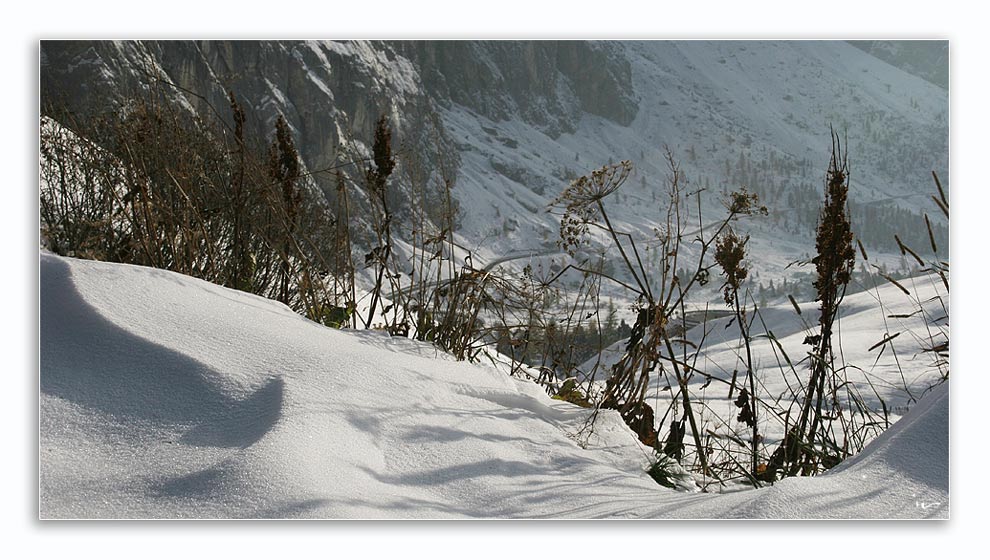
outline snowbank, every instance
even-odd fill
[[[862,453],[840,465],[823,477],[786,479],[769,488],[751,492],[721,495],[704,504],[695,504],[677,513],[685,517],[711,517],[713,511],[720,511],[720,517],[747,518],[823,518],[846,519],[881,518],[922,518],[947,519],[949,515],[948,448],[948,415],[949,399],[948,386],[944,384],[935,388],[914,407],[908,414],[866,447]]]
[[[588,450],[570,438],[586,418],[587,410],[549,399],[538,386],[511,378],[496,369],[450,361],[428,346],[376,334],[330,330],[299,317],[280,304],[173,273],[140,267],[76,260],[41,254],[40,513],[42,518],[319,517],[379,518],[516,517],[943,517],[948,515],[947,452],[947,394],[944,387],[935,391],[860,457],[829,476],[784,482],[770,489],[719,496],[679,493],[657,486],[643,471],[649,457],[614,414],[603,414]]]

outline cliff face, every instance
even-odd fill
[[[552,138],[575,131],[584,113],[602,116],[624,127],[636,116],[630,66],[615,44],[579,42],[422,42],[147,41],[141,42],[57,41],[42,43],[42,100],[66,103],[72,111],[104,111],[108,100],[115,104],[149,83],[151,76],[160,76],[178,87],[164,89],[177,103],[202,115],[215,114],[230,122],[227,92],[232,90],[247,113],[247,132],[257,138],[268,138],[280,113],[288,120],[306,167],[313,171],[368,154],[375,121],[382,115],[390,116],[398,143],[421,154],[431,169],[442,161],[456,169],[459,158],[437,110],[461,106],[495,122],[521,121]],[[316,173],[315,181],[329,197],[333,194],[332,176]],[[344,172],[360,178],[359,167]]]
[[[227,91],[233,91],[248,112],[248,130],[267,138],[278,115],[283,114],[291,125],[305,162],[312,170],[330,166],[340,146],[356,140],[358,152],[371,136],[374,123],[381,114],[393,115],[398,126],[410,119],[397,117],[428,112],[432,104],[423,94],[416,73],[408,61],[366,44],[348,43],[204,41],[141,42],[47,42],[42,44],[42,98],[68,100],[73,109],[85,111],[100,105],[105,97],[120,98],[146,82],[153,72],[180,86],[174,97],[203,115],[215,111],[229,121]]]
[[[720,216],[722,191],[745,185],[761,193],[777,221],[752,235],[765,243],[767,262],[800,259],[811,250],[818,190],[828,156],[830,124],[848,137],[854,202],[899,206],[917,212],[917,201],[929,201],[932,169],[948,184],[948,92],[845,42],[763,42],[403,41],[221,41],[69,42],[47,41],[41,44],[41,104],[60,101],[83,113],[121,99],[159,74],[178,88],[164,87],[181,107],[230,120],[226,90],[232,90],[247,113],[247,133],[268,141],[279,113],[287,119],[308,171],[369,156],[374,123],[383,114],[391,118],[395,149],[419,159],[397,170],[394,188],[399,213],[411,187],[408,173],[422,171],[419,187],[436,185],[435,170],[442,165],[456,179],[453,194],[460,204],[463,241],[484,258],[521,250],[552,251],[559,224],[545,208],[570,180],[608,162],[632,159],[636,175],[610,203],[628,231],[652,236],[669,174],[662,147],[669,146],[689,183],[704,190],[703,212]],[[343,167],[357,186],[353,200],[361,205],[362,165]],[[315,173],[315,180],[331,200],[334,192],[332,175]],[[922,208],[937,217],[938,209]]]
[[[623,126],[631,124],[638,108],[633,94],[630,65],[619,48],[612,44],[574,41],[479,42],[469,41],[447,41],[431,42],[418,41],[397,43],[394,48],[414,63],[431,95],[445,105],[453,103],[469,108],[494,121],[520,119],[554,138],[564,132],[574,133],[583,112],[601,116]]]
[[[283,114],[293,128],[307,165],[314,170],[330,165],[339,145],[353,141],[367,146],[376,119],[383,114],[392,116],[400,136],[414,137],[421,131],[413,130],[435,111],[436,106],[463,105],[494,121],[521,120],[556,139],[562,132],[574,132],[583,112],[599,115],[626,127],[636,115],[637,107],[632,94],[631,67],[614,45],[573,41],[555,42],[357,42],[153,41],[137,42],[55,41],[42,43],[42,98],[65,100],[75,110],[86,111],[100,106],[109,97],[118,99],[148,81],[148,77],[157,73],[181,87],[175,97],[200,113],[226,113],[228,89],[250,110],[248,126],[265,135],[279,114]]]

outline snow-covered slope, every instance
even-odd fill
[[[604,414],[587,450],[568,437],[585,419],[587,410],[549,399],[538,386],[509,377],[498,369],[450,361],[426,346],[373,333],[350,333],[325,328],[297,316],[280,304],[169,272],[133,266],[76,260],[41,254],[40,513],[42,518],[311,517],[391,518],[396,517],[945,517],[948,513],[947,454],[947,396],[945,388],[936,390],[858,458],[835,473],[813,480],[788,481],[769,489],[723,496],[678,493],[658,486],[643,472],[648,455],[615,415]]]
[[[319,170],[352,155],[367,155],[376,116],[389,114],[404,150],[435,165],[437,158],[459,167],[454,193],[463,213],[458,234],[478,261],[486,263],[515,251],[552,251],[558,228],[557,218],[545,212],[547,205],[572,179],[613,160],[632,159],[636,171],[625,188],[608,202],[614,223],[649,238],[659,218],[668,172],[661,151],[666,143],[679,161],[690,189],[707,187],[704,209],[710,218],[721,213],[720,192],[745,186],[761,192],[775,220],[753,223],[754,247],[752,269],[765,278],[783,276],[779,263],[802,258],[814,248],[811,233],[830,146],[829,125],[847,141],[852,176],[851,199],[860,204],[897,205],[941,217],[930,203],[932,169],[948,184],[948,92],[842,41],[672,41],[626,42],[530,41],[263,41],[43,42],[41,61],[43,102],[67,99],[83,111],[92,100],[119,97],[147,77],[139,61],[150,59],[155,70],[224,111],[228,87],[237,93],[248,113],[248,129],[267,139],[277,114],[285,114],[308,169]],[[177,91],[176,96],[203,114],[212,114],[202,99]],[[332,197],[335,177],[317,173],[316,179]],[[853,225],[856,232],[875,224],[863,220]],[[891,252],[892,234],[879,236]]]
[[[694,503],[678,511],[681,516],[711,517],[711,511],[719,511],[721,516],[737,518],[784,518],[791,517],[845,519],[878,517],[893,518],[949,518],[948,434],[949,391],[947,385],[941,385],[920,401],[910,413],[866,447],[861,454],[845,462],[826,475],[814,478],[792,478],[781,481],[772,487],[756,491],[721,495],[706,503]]]
[[[914,400],[943,375],[947,366],[936,367],[930,348],[948,342],[950,328],[948,322],[949,297],[937,279],[928,275],[900,280],[912,293],[906,295],[899,287],[882,280],[874,287],[858,286],[850,288],[863,290],[846,296],[840,305],[836,342],[841,348],[841,362],[848,365],[844,375],[852,382],[862,387],[874,386],[863,391],[865,401],[879,409],[878,396],[884,399],[888,407],[900,408]],[[757,317],[749,315],[753,365],[757,371],[761,388],[771,395],[784,395],[795,381],[794,376],[805,376],[809,370],[807,355],[810,348],[804,338],[818,334],[819,302],[802,302],[799,316],[790,303],[761,307]],[[694,311],[699,321],[707,308],[709,319],[689,330],[686,337],[697,349],[699,369],[721,379],[730,380],[733,369],[745,370],[745,353],[737,323],[723,303]],[[599,357],[593,357],[580,366],[581,372],[606,371],[621,358],[627,341],[622,340],[605,349]],[[670,396],[660,390],[657,396],[665,400]],[[880,344],[888,335],[893,337],[886,346]],[[705,384],[705,378],[698,377],[692,383]],[[660,379],[654,382],[661,388],[667,383]],[[787,366],[787,357],[794,363],[794,370]],[[724,386],[715,392],[722,394]]]
[[[668,173],[660,148],[669,144],[691,183],[718,192],[724,187],[739,188],[732,178],[740,158],[748,159],[755,168],[772,158],[794,165],[808,160],[811,170],[800,165],[791,172],[776,171],[760,178],[778,182],[785,191],[804,181],[820,186],[829,153],[828,125],[848,134],[853,196],[862,201],[911,197],[913,203],[923,202],[931,188],[929,172],[934,169],[944,176],[947,165],[947,92],[841,42],[805,42],[660,41],[621,43],[623,57],[631,67],[630,87],[638,99],[635,120],[626,124],[584,112],[574,131],[551,139],[521,118],[504,120],[488,119],[457,103],[444,112],[449,132],[462,149],[462,185],[466,191],[486,193],[473,201],[471,212],[486,212],[498,222],[526,216],[555,234],[555,225],[533,210],[555,196],[568,177],[583,174],[607,162],[631,159],[637,172],[616,210],[630,226],[648,233],[658,217],[656,193],[662,195]],[[787,198],[765,200],[772,210],[787,212]],[[465,224],[488,224],[491,220],[465,220]],[[514,240],[527,239],[532,233],[524,230]]]
[[[605,516],[623,511],[607,504],[613,494],[645,504],[660,490],[641,470],[646,457],[626,447],[625,453],[585,452],[566,437],[566,428],[581,419],[580,409],[550,400],[536,385],[517,382],[497,371],[438,358],[430,348],[372,333],[358,335],[331,330],[305,320],[278,304],[175,274],[150,269],[72,260],[42,256],[41,513],[43,517],[296,517]],[[602,429],[613,445],[632,438],[618,421]]]

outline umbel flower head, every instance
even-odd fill
[[[588,225],[598,217],[599,207],[602,199],[616,191],[627,179],[632,169],[630,160],[624,160],[616,164],[609,164],[575,180],[549,206],[564,209],[561,220],[559,244],[563,250],[573,255],[575,248],[583,242],[588,231]]]
[[[625,181],[632,170],[632,163],[628,160],[624,160],[616,164],[606,165],[573,181],[551,205],[569,208],[591,204],[599,201],[616,191]]]
[[[752,215],[756,214],[766,216],[768,215],[768,210],[766,206],[759,204],[759,198],[757,194],[748,192],[747,188],[744,186],[739,189],[730,193],[723,203],[731,216]]]

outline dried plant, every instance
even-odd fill
[[[848,178],[848,164],[838,136],[832,132],[832,154],[826,178],[824,202],[820,217],[816,241],[817,256],[812,260],[817,272],[817,278],[814,284],[820,304],[819,333],[812,339],[813,350],[809,355],[811,359],[811,372],[797,420],[771,458],[766,477],[772,479],[779,470],[790,476],[800,473],[807,475],[832,467],[843,459],[847,453],[833,441],[828,425],[837,414],[828,389],[838,386],[832,342],[833,327],[855,263],[856,252],[852,243],[853,237],[847,212]]]

